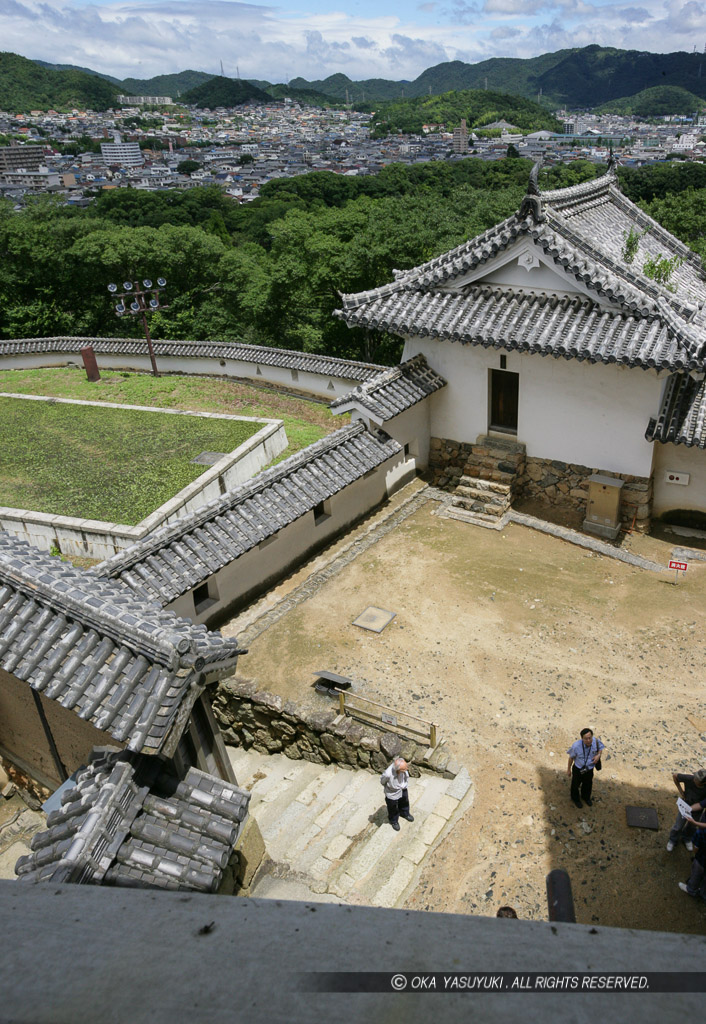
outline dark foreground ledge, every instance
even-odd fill
[[[582,972],[651,972],[705,969],[705,937],[383,909],[67,885],[36,885],[0,881],[0,919],[3,923],[0,981],[0,1020],[26,1024],[123,1024],[196,1024],[343,1021],[465,1022],[478,1019],[487,1024],[521,1022],[540,1017],[590,1024],[639,1016],[642,1024],[695,1012],[705,999],[701,992],[527,991],[527,981],[514,991],[443,991],[412,991],[412,975],[489,972],[495,977],[506,971],[525,978],[532,972],[556,972],[573,977]],[[321,992],[322,979],[309,972],[386,972],[383,991]],[[406,990],[394,992],[388,975],[404,974]],[[359,979],[374,987],[380,978]]]

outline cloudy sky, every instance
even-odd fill
[[[611,0],[388,0],[285,0],[274,5],[211,0],[105,0],[0,0],[0,48],[32,58],[91,67],[117,76],[145,78],[188,68],[218,73],[221,59],[227,75],[281,82],[300,75],[312,81],[340,71],[355,80],[373,77],[412,80],[428,67],[447,60],[477,61],[492,56],[532,56],[562,48],[596,43],[640,50],[662,51],[704,49],[706,42],[706,0],[635,0],[636,7]]]

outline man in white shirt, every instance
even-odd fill
[[[382,773],[380,781],[384,788],[385,797],[390,825],[396,831],[400,830],[399,819],[400,815],[411,823],[414,819],[409,810],[409,799],[408,792],[409,770],[408,765],[403,758],[399,757],[394,759],[391,765]]]

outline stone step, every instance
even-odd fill
[[[448,504],[438,514],[443,518],[447,518],[490,529],[501,530],[505,527],[507,520],[505,514],[500,518],[482,513],[476,513]]]
[[[500,494],[506,494],[512,489],[509,483],[483,479],[473,475],[463,475],[459,482],[459,487],[472,488],[478,491],[499,493]]]
[[[520,471],[505,472],[495,468],[489,468],[481,464],[477,465],[470,462],[464,467],[462,475],[489,482],[503,483],[512,486],[517,478]]]
[[[511,495],[509,487],[502,492],[484,490],[479,487],[463,485],[459,485],[454,492],[454,497],[462,498],[466,500],[479,501],[490,505],[499,506],[508,506],[511,502]]]
[[[495,505],[491,503],[477,500],[454,496],[451,501],[451,505],[456,508],[460,508],[472,512],[483,515],[499,517],[503,516],[511,506],[509,502],[499,505]]]
[[[251,895],[283,899],[288,886],[352,903],[391,907],[402,903],[406,892],[414,885],[423,862],[453,818],[461,813],[473,798],[466,770],[460,767],[457,780],[427,773],[410,781],[410,799],[414,823],[402,821],[399,833],[390,828],[378,774],[289,760],[283,755],[270,755],[228,748],[239,785],[250,785],[252,795],[250,812],[260,826],[269,856],[276,862],[275,876],[266,875],[257,883]]]

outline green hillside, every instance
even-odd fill
[[[200,108],[232,107],[254,100],[267,103],[271,98],[267,93],[246,81],[218,76],[184,93],[181,98],[184,103],[192,104]]]
[[[321,107],[332,106],[338,106],[339,101],[334,97],[328,96],[313,89],[303,89],[293,88],[291,82],[287,85],[283,84],[273,85],[266,83],[249,83],[258,86],[271,97],[279,102],[286,97],[302,104]]]
[[[165,95],[174,98],[183,96],[182,94],[211,80],[214,76],[203,72],[191,70],[187,70],[174,74],[161,75],[145,80],[133,78],[127,78],[121,83],[123,93],[131,95]]]
[[[344,74],[339,73],[322,80],[318,80],[310,82],[302,78],[295,78],[290,81],[289,85],[294,88],[308,90],[312,89],[345,103],[348,95],[348,102],[358,106],[412,95],[410,89],[411,83],[405,81],[395,82],[382,79],[371,79],[354,82]]]
[[[41,67],[55,71],[79,71],[83,73],[101,78],[118,86],[122,86],[122,82],[117,78],[85,67],[68,64],[55,64],[35,59],[32,61]]]
[[[605,104],[599,108],[599,113],[608,113],[649,118],[672,114],[688,115],[701,110],[706,104],[706,100],[678,86],[658,86],[643,90],[633,96],[628,96]]]
[[[560,131],[558,121],[543,108],[530,100],[488,90],[461,90],[447,92],[443,94],[397,101],[378,105],[373,121],[376,136],[392,132],[421,133],[423,123],[444,124],[449,131],[460,124],[461,119],[466,118],[468,130],[477,129],[502,118],[526,132],[544,129]]]
[[[13,53],[0,53],[0,109],[17,112],[26,112],[32,109],[65,109],[75,107],[86,107],[96,110],[104,110],[115,105],[118,90],[116,86],[95,75],[76,70],[51,70]]]

